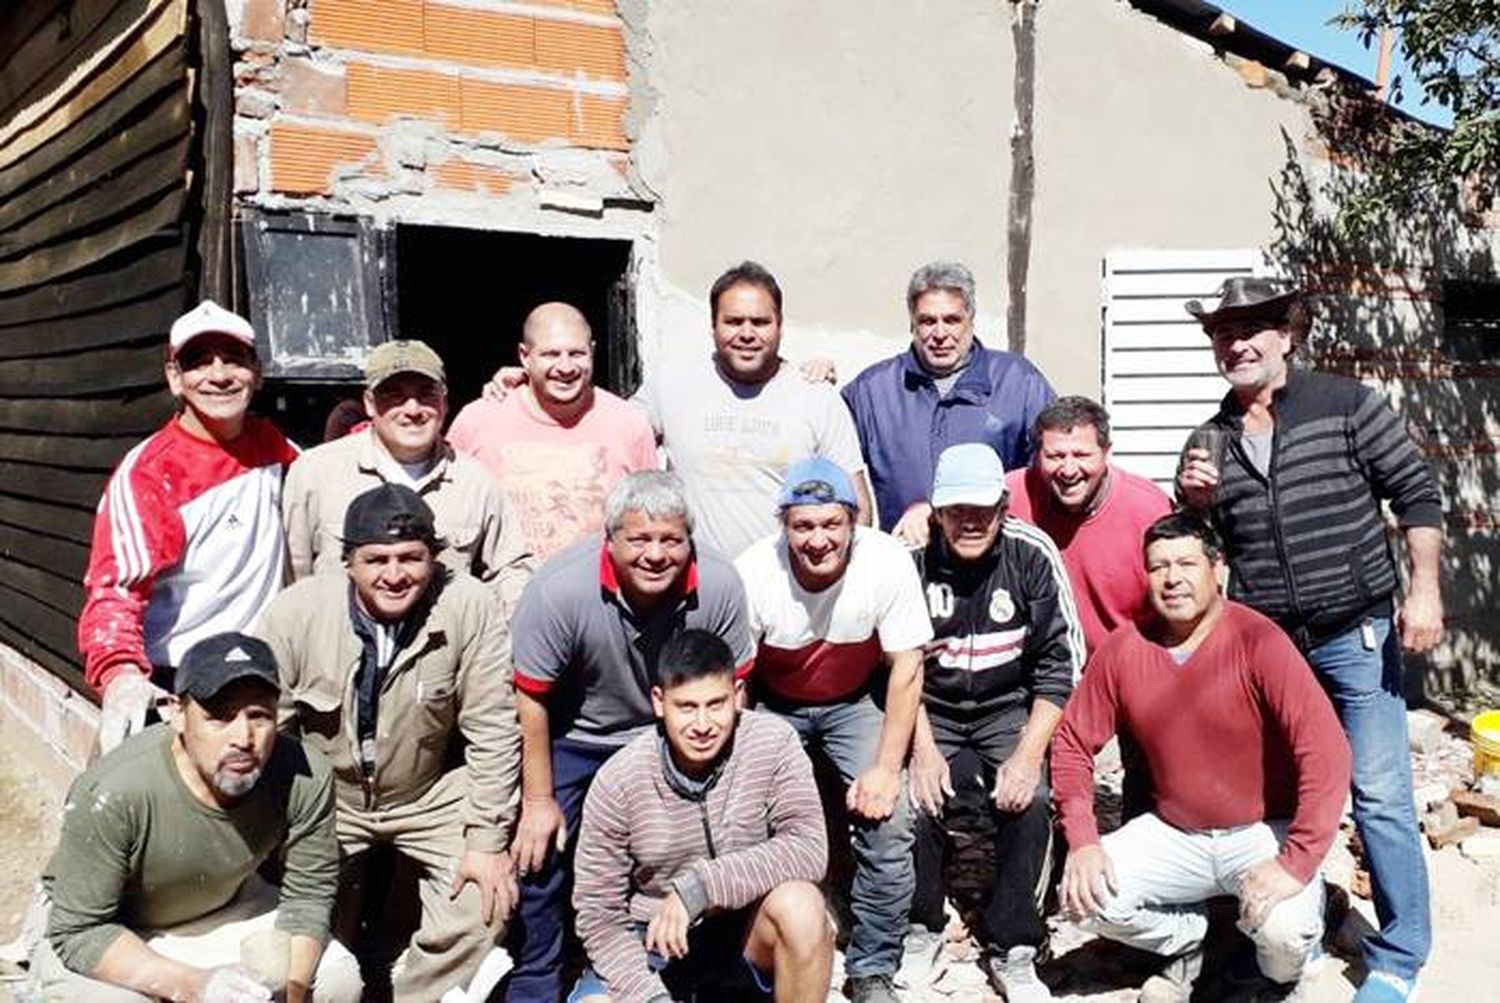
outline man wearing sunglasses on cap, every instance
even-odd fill
[[[779,498],[782,528],[748,548],[735,563],[747,591],[751,631],[758,639],[754,688],[762,707],[792,723],[806,746],[830,759],[847,787],[846,807],[852,817],[855,872],[849,901],[854,919],[845,967],[853,1003],[892,1003],[914,883],[911,864],[912,822],[902,774],[921,697],[923,647],[933,636],[915,567],[902,544],[880,531],[856,525],[858,498],[849,474],[828,459],[816,456],[791,465]]]

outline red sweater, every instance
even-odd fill
[[[1097,651],[1107,635],[1124,624],[1140,621],[1150,610],[1140,544],[1146,527],[1171,511],[1172,502],[1152,481],[1111,465],[1108,492],[1097,509],[1085,517],[1063,511],[1053,504],[1051,491],[1034,466],[1007,473],[1006,482],[1010,500],[1009,514],[1040,527],[1055,542],[1067,567],[1080,620],[1090,653]]]
[[[1100,841],[1093,809],[1093,756],[1123,723],[1143,747],[1157,798],[1157,814],[1181,829],[1229,828],[1269,819],[1292,819],[1278,862],[1298,881],[1310,881],[1335,835],[1350,782],[1350,750],[1330,702],[1292,642],[1273,622],[1245,606],[1226,601],[1223,617],[1183,665],[1177,665],[1167,650],[1130,624],[1111,635],[1095,655],[1074,692],[1052,742],[1051,769],[1061,820],[1071,849]]]

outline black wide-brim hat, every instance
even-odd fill
[[[1195,299],[1185,302],[1184,307],[1206,330],[1228,323],[1254,319],[1272,320],[1278,322],[1285,320],[1289,309],[1302,293],[1298,288],[1280,280],[1252,277],[1233,277],[1225,280],[1218,291],[1219,303],[1213,310],[1206,309],[1201,301]]]

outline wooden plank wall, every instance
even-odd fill
[[[193,67],[198,61],[188,0],[23,0],[0,7],[0,639],[81,689],[75,634],[95,507],[109,473],[128,447],[158,426],[171,411],[161,375],[165,331],[197,291],[198,198],[193,180],[201,128],[194,125]]]

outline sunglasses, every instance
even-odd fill
[[[801,482],[793,487],[792,494],[800,498],[810,498],[820,503],[831,503],[837,500],[837,493],[833,486],[824,480],[814,479]]]

